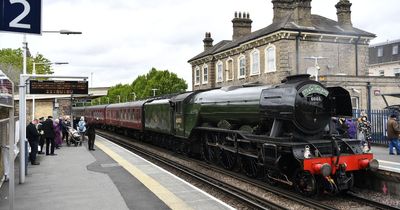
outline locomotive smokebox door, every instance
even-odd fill
[[[351,117],[352,115],[352,110],[351,99],[350,95],[348,91],[341,87],[328,87],[329,94],[328,97],[329,98],[327,106],[330,110],[332,116],[343,117]]]

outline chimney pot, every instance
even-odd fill
[[[250,14],[245,12],[238,12],[238,16],[236,16],[237,14],[235,11],[235,17],[232,21],[233,25],[233,33],[232,37],[233,41],[237,40],[237,39],[247,35],[251,33],[251,27],[252,21],[250,18]],[[243,17],[242,15],[243,13]]]
[[[339,26],[346,30],[348,30],[352,29],[351,13],[351,9],[352,3],[351,4],[349,0],[340,0],[335,6],[337,9],[337,14]]]
[[[211,34],[210,32],[206,32],[205,34],[205,38],[203,39],[204,47],[204,51],[205,51],[213,47],[213,39],[211,38]]]

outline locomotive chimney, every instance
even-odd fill
[[[211,38],[211,34],[210,32],[206,32],[205,34],[205,38],[203,39],[204,47],[204,51],[205,51],[213,47],[213,39]]]
[[[348,1],[350,0],[340,0],[335,6],[337,9],[337,15],[339,26],[346,30],[348,30],[352,29],[351,12],[350,8],[352,4]]]
[[[232,19],[233,27],[233,31],[232,40],[234,41],[251,33],[251,27],[252,21],[250,18],[250,14],[248,13],[242,12],[244,13],[239,12],[235,12],[235,16],[233,20]]]

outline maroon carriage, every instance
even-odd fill
[[[134,101],[136,102],[131,102],[116,104],[112,104],[106,107],[106,125],[114,127],[118,129],[129,129],[138,130],[142,131],[143,129],[142,117],[143,113],[143,104],[147,101]]]
[[[105,117],[105,113],[106,107],[109,105],[98,105],[94,106],[86,107],[84,116],[85,116],[88,123],[94,123],[100,125],[104,125],[105,123],[106,118]]]

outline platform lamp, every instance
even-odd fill
[[[137,93],[133,92],[129,94],[132,95],[133,95],[133,101],[136,101],[136,94]]]
[[[36,65],[65,65],[70,63],[67,62],[41,62],[39,63],[33,62],[33,66],[32,75],[36,75]],[[35,95],[32,95],[32,120],[36,119],[35,118]]]
[[[318,81],[318,79],[320,67],[318,61],[322,59],[327,59],[326,57],[318,56],[313,56],[309,57],[306,57],[303,59],[314,60],[315,74],[315,81],[319,82]]]

